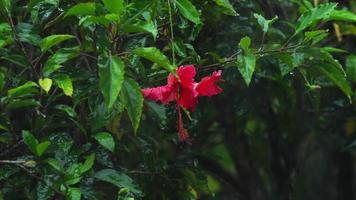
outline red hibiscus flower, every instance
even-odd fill
[[[195,109],[198,102],[198,96],[211,96],[216,95],[222,92],[222,89],[215,83],[220,80],[221,74],[221,70],[213,72],[211,76],[204,77],[198,84],[194,80],[196,73],[195,67],[192,65],[188,65],[186,66],[180,66],[177,70],[177,76],[172,75],[174,74],[169,74],[166,85],[152,88],[147,88],[142,90],[145,98],[149,100],[159,101],[165,104],[167,104],[173,101],[177,101],[178,116],[178,121],[179,137],[181,141],[186,141],[189,137],[187,130],[184,127],[180,107],[182,107],[193,112]]]

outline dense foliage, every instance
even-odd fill
[[[240,199],[244,200],[291,199],[356,199],[355,147],[356,117],[355,101],[356,69],[356,1],[298,0],[88,0],[28,0],[0,0],[0,200],[5,199],[115,199],[122,200],[145,199]],[[180,65],[195,65],[196,81],[205,80],[222,72],[221,80],[214,79],[214,91],[201,98],[194,109],[173,103],[165,104],[148,100],[162,100],[162,96],[144,100],[143,89],[167,84],[168,75],[183,84],[176,70]],[[189,140],[179,139],[177,131],[189,134]],[[176,87],[177,93],[182,92],[182,87]]]

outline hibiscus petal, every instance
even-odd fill
[[[181,106],[186,109],[188,109],[192,111],[192,113],[195,109],[198,102],[198,94],[195,90],[194,87],[187,88],[185,87],[181,87],[180,90],[180,97],[178,103]]]
[[[194,65],[188,65],[186,66],[181,66],[177,69],[177,73],[180,81],[180,84],[184,87],[193,87],[194,83],[194,78],[196,74],[196,71]]]
[[[222,92],[222,90],[217,84],[216,86],[216,82],[220,80],[221,74],[222,73],[220,69],[219,71],[215,71],[211,76],[204,77],[198,84],[197,83],[196,90],[199,96],[211,96],[216,95]]]
[[[169,85],[164,85],[166,86],[162,86],[151,88],[147,88],[142,90],[143,94],[145,99],[149,100],[160,101],[165,104],[166,104],[172,101],[176,100],[177,93],[174,84],[173,86]]]

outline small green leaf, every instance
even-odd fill
[[[54,79],[58,87],[61,88],[66,96],[72,96],[73,92],[73,87],[71,78],[68,75],[64,74],[60,74],[56,76],[55,75]]]
[[[39,157],[43,155],[43,154],[47,149],[50,145],[52,143],[48,141],[44,141],[46,142],[43,142],[37,145],[36,150],[37,157],[38,155]]]
[[[316,68],[320,71],[327,77],[344,92],[347,97],[351,100],[352,91],[350,86],[343,72],[341,72],[339,68],[337,66],[327,63],[321,63],[317,65]]]
[[[59,171],[62,171],[62,168],[59,161],[55,159],[51,158],[50,158],[46,160],[47,163],[55,169]]]
[[[126,188],[131,192],[136,194],[140,194],[142,193],[138,188],[137,186],[130,177],[123,173],[110,169],[103,169],[95,174],[95,178],[99,179],[99,180],[107,182],[117,186],[117,187],[122,188]]]
[[[222,12],[227,15],[236,16],[240,15],[235,11],[235,10],[231,4],[229,0],[214,0],[216,4],[222,8]]]
[[[269,20],[265,19],[263,16],[256,13],[255,12],[254,16],[257,20],[259,25],[261,26],[264,33],[267,33],[269,29],[270,25],[272,25],[277,19],[278,21],[278,17],[276,15],[273,19]]]
[[[158,34],[157,25],[152,21],[148,22],[140,21],[134,24],[130,24],[126,26],[125,27],[124,31],[128,33],[146,32],[151,33],[155,40]]]
[[[242,49],[246,52],[250,51],[249,50],[250,44],[251,46],[251,41],[250,37],[246,36],[241,39],[239,44]]]
[[[330,19],[333,20],[341,21],[356,22],[356,14],[347,10],[334,10],[331,14]]]
[[[81,174],[82,174],[90,170],[90,168],[91,170],[93,166],[95,161],[95,155],[94,153],[90,155],[86,158],[86,159],[84,163],[79,167],[80,173]]]
[[[41,50],[42,52],[46,52],[48,50],[52,47],[66,40],[75,38],[74,36],[65,34],[61,34],[63,35],[52,35],[45,38],[41,41]]]
[[[237,65],[239,70],[242,75],[243,79],[244,79],[246,84],[249,85],[251,81],[253,74],[255,70],[256,62],[256,58],[253,53],[248,53],[245,55],[239,55],[237,59]]]
[[[74,188],[70,187],[68,188],[68,192],[67,196],[68,195],[67,199],[70,200],[81,200],[82,193],[81,192],[79,188]]]
[[[114,152],[115,146],[115,142],[111,134],[106,132],[100,132],[98,133],[93,136],[98,142],[98,143],[108,150],[112,152]]]
[[[243,50],[243,54],[238,56],[237,59],[236,63],[239,70],[246,84],[249,85],[251,81],[253,74],[255,70],[256,62],[256,58],[250,48],[251,43],[251,39],[247,36],[240,40],[239,47]]]
[[[74,118],[78,115],[77,114],[73,108],[67,105],[61,104],[57,105],[54,107],[59,110],[63,111],[70,117]]]
[[[115,56],[111,56],[109,57],[101,57],[98,64],[99,66],[99,86],[102,93],[104,97],[105,102],[108,109],[112,108],[121,90],[124,79],[124,73],[125,73],[124,69],[125,67],[123,62],[119,57]]]
[[[121,15],[125,10],[124,0],[102,0],[105,6],[109,12],[119,15]]]
[[[70,8],[67,12],[65,16],[81,15],[95,15],[97,4],[95,3],[80,3]]]
[[[326,30],[319,30],[315,31],[305,32],[305,41],[311,41],[312,45],[313,45],[318,43],[328,36],[328,31]]]
[[[355,83],[356,81],[356,55],[351,55],[346,58],[346,73],[348,78]]]
[[[144,100],[142,92],[137,82],[132,79],[128,78],[124,81],[122,92],[122,95],[126,110],[127,110],[128,114],[133,126],[135,132],[136,132],[139,126],[141,118]]]
[[[202,23],[200,18],[200,14],[194,5],[188,0],[177,0],[175,1],[180,13],[187,19],[196,24],[200,24]]]
[[[37,155],[37,149],[38,141],[29,131],[23,130],[22,133],[23,140],[24,142],[35,155]]]
[[[39,84],[42,89],[48,93],[50,91],[52,84],[52,80],[48,78],[43,78],[45,79],[39,79]]]
[[[35,83],[30,81],[18,87],[8,90],[8,96],[12,98],[26,95],[36,93],[38,85]]]
[[[138,48],[133,51],[138,55],[147,59],[155,63],[159,66],[167,70],[168,72],[175,73],[176,67],[170,64],[170,63],[167,57],[158,49],[154,47],[149,47],[145,48]]]
[[[322,4],[317,7],[307,11],[298,19],[296,27],[296,31],[295,34],[297,34],[304,30],[313,24],[321,20],[329,20],[337,5],[336,3],[324,3],[326,4]]]
[[[47,77],[54,72],[61,68],[63,63],[67,62],[67,61],[76,57],[80,54],[80,48],[78,47],[74,47],[72,48],[64,48],[60,49],[53,55],[48,59],[44,66],[43,70],[43,74],[46,78]]]

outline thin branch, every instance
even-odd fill
[[[10,18],[8,15],[7,20],[10,25],[12,32],[13,32],[15,41],[18,45],[22,51],[28,61],[31,66],[33,74],[38,78],[39,78],[39,76],[33,63],[26,50],[24,46],[20,40],[20,39],[17,33],[16,28],[13,21],[11,17]]]

